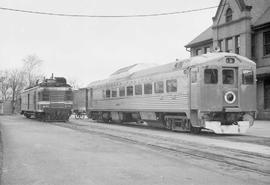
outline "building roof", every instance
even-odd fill
[[[193,46],[197,44],[201,44],[199,43],[204,42],[212,40],[212,26],[209,27],[198,36],[186,45],[185,47],[188,47],[186,48]]]
[[[250,13],[252,18],[251,20],[251,24],[254,25],[261,17],[270,6],[270,1],[268,0],[244,0],[244,1],[247,6],[251,6],[252,7]]]
[[[254,26],[258,26],[267,23],[269,23],[270,21],[269,16],[270,18],[270,0],[236,0],[237,4],[238,4],[241,11],[248,10],[251,8],[251,9],[250,13],[252,18],[251,20],[251,24]],[[190,42],[184,47],[188,48],[194,46],[199,45],[205,42],[212,41],[212,37],[213,37],[211,26],[208,28],[198,36]],[[221,0],[219,4],[219,6],[216,12],[216,14],[214,18],[217,16],[217,13],[223,5],[224,0]]]
[[[256,26],[254,27],[268,23],[270,23],[270,8],[269,6],[267,10],[266,8],[266,10],[261,17],[260,16],[256,22],[255,22],[253,26]]]

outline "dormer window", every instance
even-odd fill
[[[228,8],[226,12],[226,22],[228,22],[232,21],[232,9],[230,8]]]

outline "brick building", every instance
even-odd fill
[[[228,52],[233,52],[249,58],[256,62],[257,66],[257,99],[258,119],[270,119],[270,0],[221,0],[218,8],[213,18],[213,24],[185,46],[190,52],[192,57],[198,55],[217,49]]]

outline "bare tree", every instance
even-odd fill
[[[77,80],[73,78],[70,78],[68,81],[68,83],[72,88],[77,89],[79,88],[79,84]]]
[[[22,70],[16,69],[14,69],[10,71],[9,82],[12,92],[12,103],[13,107],[12,111],[14,114],[15,107],[15,103],[20,93],[23,89],[25,86],[24,76],[24,72]]]
[[[42,78],[43,75],[40,72],[40,68],[42,64],[43,61],[37,56],[35,55],[29,55],[23,59],[24,64],[23,69],[26,79],[27,84],[28,86],[32,86],[35,85],[36,81],[41,78]]]
[[[2,97],[2,98],[4,101],[8,99],[9,97],[9,91],[10,87],[9,78],[9,71],[5,70],[6,71],[0,71],[0,89]]]

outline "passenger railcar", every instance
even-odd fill
[[[256,112],[256,66],[254,62],[242,56],[231,53],[223,53],[210,53],[184,60],[141,70],[136,70],[140,65],[135,65],[121,69],[113,74],[107,79],[91,83],[88,88],[88,117],[97,120],[101,120],[107,122],[144,121],[154,123],[162,123],[167,129],[198,132],[202,129],[208,129],[220,134],[221,133],[245,133],[253,124]]]
[[[44,121],[67,121],[71,113],[72,106],[73,102],[72,90],[71,86],[66,83],[66,79],[61,77],[56,77],[54,78],[46,79],[42,82],[26,89],[21,93],[20,102],[21,100],[21,113],[28,118],[33,116]]]

